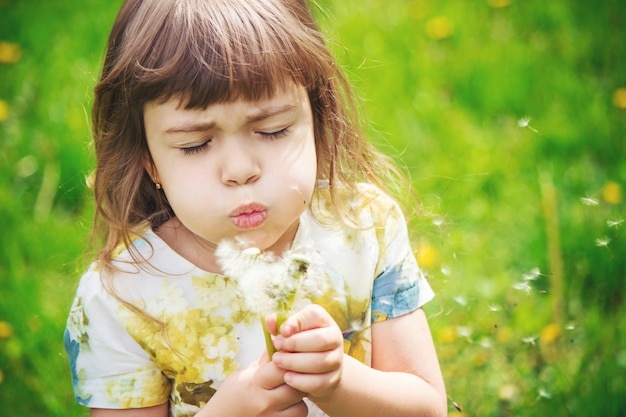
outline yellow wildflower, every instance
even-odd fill
[[[443,328],[437,333],[437,339],[440,343],[444,344],[446,343],[450,343],[454,341],[458,338],[458,332],[456,328],[452,326],[448,326]]]
[[[445,17],[436,17],[427,21],[426,26],[426,33],[429,38],[436,40],[442,40],[447,38],[451,36],[454,32],[454,24],[449,18]]]
[[[551,323],[544,327],[540,332],[539,339],[540,343],[545,345],[550,344],[556,341],[559,337],[561,333],[561,329],[556,323]]]
[[[617,108],[622,109],[626,109],[626,88],[622,87],[615,90],[613,96],[613,103]]]
[[[1,100],[0,101],[0,123],[8,118],[9,111],[9,107],[7,103],[5,101]]]
[[[622,191],[621,187],[617,182],[609,181],[603,186],[602,191],[602,196],[605,201],[611,204],[617,204],[621,203],[622,199]]]
[[[488,4],[493,8],[502,8],[508,6],[512,3],[512,0],[488,0]]]
[[[424,243],[419,246],[415,253],[416,258],[418,265],[422,268],[427,269],[431,269],[436,267],[439,263],[439,255],[437,250],[431,245],[427,243]]]
[[[6,339],[10,338],[13,334],[13,329],[10,323],[4,321],[0,321],[0,339]]]
[[[18,62],[21,58],[22,54],[21,49],[19,45],[9,42],[4,41],[0,41],[0,63],[12,64]]]

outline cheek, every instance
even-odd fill
[[[292,177],[297,178],[300,183],[299,185],[308,189],[313,187],[315,185],[317,174],[317,160],[314,140],[311,134],[303,143],[302,147],[298,151],[298,156],[292,165]]]
[[[199,205],[199,202],[204,201],[203,194],[209,191],[210,185],[198,173],[191,170],[182,169],[177,171],[167,170],[162,177],[162,182],[163,190],[172,208],[177,214],[181,209],[188,210],[192,210]]]

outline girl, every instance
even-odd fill
[[[422,306],[433,294],[414,261],[402,212],[383,190],[382,179],[391,169],[359,133],[347,82],[329,52],[303,0],[126,0],[112,29],[101,76],[95,91],[93,121],[97,164],[94,187],[97,209],[94,232],[101,243],[98,259],[82,277],[69,317],[65,337],[77,402],[91,408],[91,416],[410,416],[445,416],[446,397],[440,369]],[[243,303],[239,283],[225,275],[215,251],[220,242],[231,239],[279,256],[298,245],[312,247],[323,262],[327,289],[279,325],[272,315],[264,320],[278,354],[267,356],[262,327]]]

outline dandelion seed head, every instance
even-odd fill
[[[321,259],[318,253],[306,248],[294,248],[284,253],[282,257],[252,247],[248,248],[242,247],[240,242],[232,240],[221,241],[215,252],[218,262],[224,274],[232,278],[237,282],[241,295],[247,308],[253,312],[262,316],[275,312],[290,313],[292,308],[296,307],[296,297],[297,293],[303,293],[301,298],[308,298],[323,294],[327,290],[328,282]]]
[[[260,255],[261,253],[260,249],[255,247],[251,247],[249,248],[243,249],[241,253],[243,256],[250,257],[254,257]]]
[[[607,220],[607,226],[611,228],[619,228],[624,221],[623,219],[617,219],[615,220]]]

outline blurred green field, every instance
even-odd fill
[[[419,259],[439,297],[427,306],[448,388],[451,416],[619,416],[626,411],[626,222],[626,3],[620,0],[598,2],[519,0],[325,0],[320,18],[338,59],[344,64],[360,95],[372,139],[407,167],[419,199],[419,215],[410,221]],[[62,341],[65,318],[80,273],[86,264],[92,208],[84,180],[93,163],[89,129],[89,108],[105,40],[121,1],[0,0],[0,402],[3,416],[81,416],[86,411],[74,404]]]

